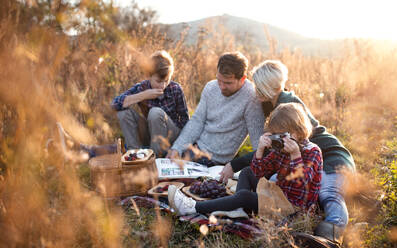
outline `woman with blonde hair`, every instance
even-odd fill
[[[288,69],[282,62],[275,60],[266,60],[253,69],[253,81],[256,87],[257,96],[262,102],[265,118],[269,116],[280,104],[293,102],[301,104],[306,111],[313,127],[313,132],[310,140],[321,148],[323,159],[324,172],[323,172],[319,197],[320,206],[325,210],[325,220],[320,223],[316,228],[314,232],[317,236],[313,236],[313,243],[325,243],[324,247],[339,247],[342,239],[342,233],[348,222],[348,213],[343,194],[342,188],[344,177],[340,170],[345,169],[355,172],[355,164],[351,154],[341,143],[335,136],[327,132],[325,127],[320,125],[307,108],[299,97],[292,92],[285,90],[285,84],[288,79]],[[239,171],[243,168],[248,166],[253,153],[244,157],[236,159],[227,164],[221,174],[221,179],[225,181],[235,172]],[[318,238],[318,236],[322,237],[327,239]]]

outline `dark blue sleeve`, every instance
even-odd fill
[[[123,105],[125,97],[129,95],[136,94],[142,91],[143,91],[142,83],[138,83],[120,95],[114,98],[111,104],[112,108],[118,111],[126,109],[127,108],[123,108]]]

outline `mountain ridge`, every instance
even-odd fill
[[[299,49],[306,55],[332,56],[340,52],[343,47],[344,40],[326,40],[306,37],[300,34],[269,24],[263,23],[243,17],[232,16],[227,14],[219,16],[213,16],[188,22],[183,22],[172,24],[162,24],[168,37],[174,40],[179,40],[184,30],[187,30],[184,42],[188,45],[192,45],[196,43],[200,34],[206,32],[206,28],[211,29],[215,32],[226,32],[233,36],[238,45],[249,45],[258,49],[263,49],[267,50],[270,48],[269,41],[269,37],[277,43],[277,50],[282,50],[286,48],[293,50]],[[211,36],[210,34],[207,38]]]

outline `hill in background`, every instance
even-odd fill
[[[173,24],[163,24],[162,27],[168,38],[176,41],[180,39],[182,33],[186,31],[185,40],[185,44],[190,45],[196,44],[199,36],[204,34],[208,38],[214,37],[215,32],[219,34],[225,33],[231,35],[236,43],[241,46],[250,47],[264,51],[268,51],[270,47],[269,44],[269,38],[275,42],[277,50],[281,50],[287,48],[292,51],[299,49],[304,55],[312,55],[329,56],[339,54],[344,45],[344,40],[324,40],[305,37],[299,34],[271,25],[262,23],[245,18],[238,17],[225,14],[226,15],[210,17],[190,22],[185,22]]]

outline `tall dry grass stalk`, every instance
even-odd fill
[[[73,55],[68,38],[64,35],[60,35],[51,28],[36,26],[31,27],[28,33],[19,32],[21,26],[28,24],[18,22],[15,12],[28,10],[15,3],[8,2],[10,8],[8,13],[2,7],[1,24],[0,69],[1,134],[1,152],[2,180],[0,185],[2,210],[0,216],[2,233],[0,237],[0,245],[6,247],[27,246],[64,247],[78,246],[117,247],[121,245],[120,232],[123,226],[122,212],[116,208],[111,208],[99,197],[81,186],[73,163],[66,163],[60,154],[52,154],[49,158],[44,149],[47,139],[56,120],[63,121],[79,138],[94,142],[93,137],[73,110],[81,108],[85,101],[79,82],[63,85],[60,81],[61,72],[68,57]],[[77,66],[84,69],[84,60]],[[101,119],[101,115],[93,115],[93,118]],[[85,113],[79,110],[79,114]]]

